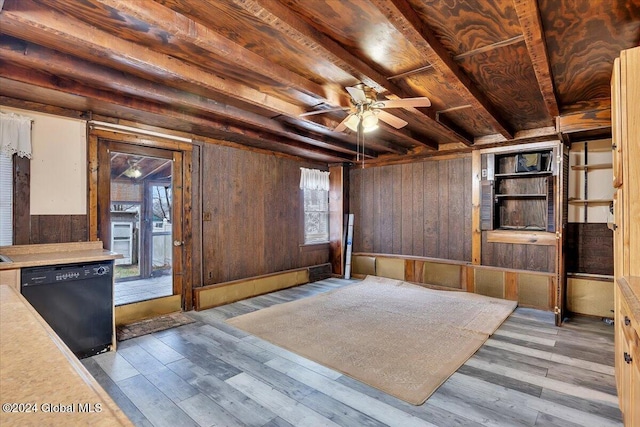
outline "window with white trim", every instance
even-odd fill
[[[303,193],[304,223],[304,244],[328,243],[329,239],[329,172],[313,169],[301,168],[301,178],[300,187]]]

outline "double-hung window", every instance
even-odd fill
[[[313,169],[301,168],[301,178],[300,187],[303,193],[304,221],[304,244],[308,244],[325,243],[329,241],[329,172]]]

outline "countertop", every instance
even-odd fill
[[[0,425],[91,425],[97,427],[106,426],[132,426],[131,422],[47,324],[21,295],[10,286],[0,285],[0,401],[3,405],[3,409],[0,413]],[[23,412],[7,412],[7,410],[19,409]],[[10,404],[26,404],[20,406]]]
[[[110,260],[121,258],[123,255],[103,249],[101,241],[93,241],[91,242],[79,242],[55,244],[44,244],[26,245],[6,246],[0,247],[0,255],[11,260],[8,262],[0,262],[0,270],[6,270],[17,269],[27,267],[44,266]]]

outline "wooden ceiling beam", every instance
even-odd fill
[[[456,61],[482,53],[486,53],[496,49],[519,43],[525,40],[523,35],[519,35],[514,37],[477,48],[454,56],[453,59]],[[419,67],[415,69],[407,71],[401,73],[387,78],[388,79],[394,79],[401,78],[420,73],[421,73],[434,67],[430,64]]]
[[[264,58],[201,24],[160,4],[151,1],[143,2],[136,2],[128,0],[94,0],[99,3],[120,13],[128,15],[162,30],[168,33],[177,40],[192,44],[206,51],[221,57],[240,67],[269,78],[286,88],[292,88],[307,95],[298,99],[308,105],[314,105],[321,101],[334,104],[345,96],[334,92],[328,87],[324,87],[303,77],[288,69]],[[117,14],[110,14],[115,18]]]
[[[463,98],[482,114],[483,119],[498,132],[508,139],[513,138],[513,132],[510,126],[499,114],[485,95],[477,87],[457,64],[446,49],[432,31],[428,28],[406,0],[370,0],[381,11],[393,26],[422,53],[435,70],[444,76],[453,89],[460,93]]]
[[[514,4],[523,33],[525,41],[544,103],[549,114],[553,119],[559,115],[559,109],[557,100],[555,93],[550,64],[547,51],[538,5],[536,0],[514,0]]]
[[[203,88],[211,92],[225,95],[273,112],[297,118],[307,110],[298,106],[266,94],[252,88],[216,76],[195,65],[190,64],[113,35],[54,11],[39,6],[31,0],[12,1],[12,7],[4,9],[0,15],[0,27],[3,33],[68,53],[90,61],[100,63],[107,66],[117,65],[120,70],[143,77],[154,75],[168,85],[174,85],[178,82],[183,82]]]
[[[556,128],[559,133],[571,133],[589,131],[599,129],[611,128],[611,108],[604,108],[602,109],[596,109],[561,115],[556,118]]]
[[[175,110],[166,106],[128,96],[86,86],[76,81],[54,76],[41,71],[19,67],[0,59],[0,75],[12,77],[7,79],[25,84],[54,91],[59,91],[90,99],[104,105],[105,109],[113,105],[142,112],[160,115],[167,118],[174,118],[195,125],[205,127],[218,137],[235,141],[241,139],[245,142],[252,141],[254,145],[266,145],[275,150],[302,156],[306,149],[309,153],[309,157],[316,155],[321,156],[322,160],[341,161],[351,161],[354,156],[333,151],[292,140],[278,137],[266,132],[245,127],[240,127],[227,121],[219,121]],[[14,94],[5,94],[3,85],[0,81],[0,95],[16,96]]]
[[[407,93],[390,81],[387,77],[356,57],[336,42],[307,23],[296,14],[277,0],[232,0],[235,4],[278,31],[311,51],[315,54],[332,63],[344,71],[354,76],[363,83],[391,99],[396,99],[415,96]],[[446,126],[436,120],[435,113],[430,109],[426,112],[416,109],[411,109],[413,113],[421,116],[442,133],[452,140],[471,145],[473,141],[461,131]],[[432,142],[425,144],[418,141],[419,145],[432,149],[438,149]]]
[[[503,136],[499,134],[489,135],[483,136],[475,139],[474,147],[479,148],[488,148],[498,146],[502,146],[518,144],[523,144],[536,142],[557,141],[559,137],[555,127],[550,126],[534,129],[523,130],[516,132],[513,139],[508,140]]]
[[[177,106],[184,107],[190,110],[199,110],[213,114],[223,119],[262,129],[283,137],[353,155],[357,153],[355,145],[330,139],[325,136],[310,136],[288,130],[280,123],[260,115],[173,88],[159,85],[134,76],[125,76],[121,73],[105,67],[87,62],[53,50],[19,40],[3,34],[0,38],[0,57],[19,65],[52,73],[56,75],[66,77],[92,85],[138,97]],[[365,154],[370,157],[375,157],[376,153],[368,150]]]

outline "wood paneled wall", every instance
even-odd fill
[[[87,215],[32,215],[30,218],[30,244],[59,243],[63,243],[83,241],[88,241],[88,236]]]
[[[300,176],[300,167],[315,167],[308,164],[274,156],[217,145],[205,144],[202,150],[202,183],[203,283],[207,285],[307,266],[321,264],[329,262],[329,245],[303,247],[303,222],[302,202],[299,188]]]
[[[555,245],[551,246],[542,245],[524,244],[501,243],[487,242],[487,233],[485,230],[482,234],[482,250],[481,255],[482,261],[482,265],[491,266],[509,269],[515,269],[555,273],[555,265],[556,249]]]
[[[354,167],[350,174],[350,210],[355,214],[353,248],[354,252],[382,253],[421,256],[467,261],[471,261],[471,155],[466,155],[458,158],[442,160],[429,160],[407,164],[365,168]]]
[[[613,231],[608,228],[606,223],[568,223],[566,231],[567,235],[566,250],[566,270],[570,273],[582,273],[608,275],[613,276],[614,272],[613,237]]]

